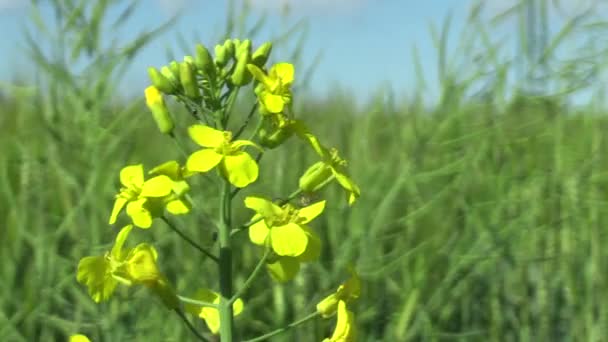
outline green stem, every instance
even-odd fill
[[[183,312],[179,309],[175,309],[175,311],[178,315],[192,332],[200,341],[209,342],[209,340],[200,334],[192,324],[187,318]]]
[[[220,200],[220,214],[219,237],[220,250],[218,267],[219,265],[220,301],[219,305],[220,325],[220,337],[222,342],[233,342],[233,311],[231,303],[232,291],[232,254],[230,232],[231,222],[231,209],[230,184],[227,180],[223,180],[224,184]]]
[[[270,254],[270,248],[266,247],[264,254],[248,278],[243,285],[235,294],[230,300],[230,304],[234,303],[237,299],[241,297],[248,288],[250,287],[254,280],[263,268],[263,266],[268,258]]]
[[[205,302],[204,302],[187,297],[178,295],[178,299],[183,302],[189,304],[191,304],[202,307],[208,307],[217,309],[219,305],[211,303]]]
[[[274,336],[289,330],[317,317],[320,316],[320,312],[315,312],[299,320],[289,324],[286,326],[273,331],[255,338],[243,341],[244,342],[252,342],[265,341],[270,338]]]
[[[232,112],[233,107],[239,92],[240,88],[241,87],[237,87],[237,88],[232,90],[228,98],[227,103],[225,114],[222,123],[224,127],[227,127],[230,116]]]
[[[219,258],[214,255],[210,252],[205,249],[190,238],[186,235],[180,230],[170,221],[164,216],[161,216],[161,219],[175,232],[183,239],[187,242],[192,246],[198,250],[203,254],[210,258],[217,263],[219,263]]]

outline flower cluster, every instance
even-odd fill
[[[321,252],[322,241],[312,228],[312,221],[324,212],[327,203],[325,199],[302,207],[291,202],[300,195],[317,192],[334,180],[346,190],[348,204],[352,205],[360,195],[360,189],[347,172],[347,163],[334,148],[328,148],[294,115],[292,85],[295,79],[295,68],[291,63],[282,62],[266,67],[272,47],[272,43],[264,43],[253,52],[250,40],[229,39],[215,46],[213,57],[206,47],[198,43],[194,56],[186,56],[181,62],[173,61],[159,69],[151,67],[148,72],[152,84],[144,90],[145,102],[160,132],[172,137],[185,155],[184,161],[170,160],[145,172],[143,164],[126,165],[119,173],[120,186],[110,214],[109,224],[114,226],[124,212],[130,222],[118,232],[113,248],[102,255],[83,257],[78,264],[77,281],[87,287],[89,295],[97,303],[108,300],[119,284],[127,286],[144,286],[161,299],[164,305],[176,311],[186,320],[185,312],[203,320],[211,334],[220,334],[222,340],[231,341],[233,318],[244,310],[244,301],[240,298],[260,270],[266,269],[274,281],[286,282],[296,277],[302,264],[317,260]],[[178,296],[158,265],[158,252],[151,243],[141,243],[131,248],[126,248],[126,241],[134,227],[149,229],[158,218],[165,222],[177,235],[218,265],[220,291],[200,287],[191,297]],[[239,191],[255,183],[260,175],[259,160],[271,150],[282,145],[293,136],[310,147],[321,159],[309,167],[294,185],[294,190],[285,200],[273,201],[261,194],[246,194],[243,206],[254,211],[250,220],[237,227],[232,224],[232,202]],[[218,239],[214,252],[203,248],[176,227],[168,215],[184,215],[196,211],[190,193],[195,184],[189,180],[201,174],[216,175],[221,188],[219,214],[216,226]],[[334,335],[325,341],[353,341],[355,337],[354,314],[346,307],[360,292],[360,280],[353,271],[353,276],[317,305],[317,315],[324,317],[338,316]],[[246,230],[252,244],[263,247],[264,254],[243,287],[233,292],[231,236]],[[235,120],[230,120],[239,89],[250,85],[257,98],[249,114],[239,127],[231,127]],[[170,98],[186,107],[196,122],[180,125],[170,110],[165,98]],[[257,110],[258,123],[248,139],[240,139]],[[182,133],[198,146],[190,151],[177,136]],[[72,335],[72,341],[88,341],[84,335]]]

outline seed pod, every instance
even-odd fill
[[[167,107],[164,101],[162,94],[156,86],[150,86],[145,89],[145,96],[146,104],[152,113],[154,119],[161,133],[166,134],[170,134],[174,128],[174,124]]]

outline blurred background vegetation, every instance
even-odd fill
[[[313,225],[325,243],[321,261],[307,266],[296,280],[283,287],[264,277],[248,292],[246,310],[238,320],[239,336],[254,337],[314,311],[314,304],[346,277],[346,266],[354,264],[364,280],[364,293],[354,307],[362,341],[603,341],[608,335],[608,253],[604,251],[608,213],[607,108],[602,104],[607,92],[600,76],[606,69],[608,50],[601,44],[608,22],[589,20],[593,8],[574,14],[558,32],[549,34],[547,12],[560,6],[560,1],[524,0],[493,18],[481,19],[482,1],[472,6],[457,49],[448,52],[446,37],[451,30],[450,17],[428,31],[437,51],[440,99],[430,105],[425,99],[428,84],[421,69],[417,68],[418,92],[408,97],[380,88],[363,107],[355,107],[349,93],[337,91],[324,99],[299,96],[296,112],[323,139],[343,152],[363,192],[360,201],[349,211],[339,188],[332,186],[322,192],[330,199],[328,210]],[[169,158],[181,158],[172,141],[158,133],[140,98],[124,98],[116,89],[125,68],[146,68],[129,62],[158,34],[173,24],[171,20],[126,45],[102,47],[103,25],[120,26],[137,6],[135,0],[118,19],[103,16],[117,1],[53,1],[57,21],[51,24],[32,14],[33,32],[26,36],[29,58],[35,63],[37,78],[1,87],[0,99],[0,341],[60,341],[73,332],[84,332],[95,341],[184,341],[193,338],[177,317],[138,289],[119,291],[111,301],[96,306],[74,278],[79,258],[104,252],[117,231],[106,225],[121,166],[140,161],[149,167]],[[216,269],[159,224],[147,232],[136,232],[138,240],[153,240],[159,248],[162,268],[182,294],[201,286],[216,286]],[[316,158],[307,150],[293,143],[262,161],[262,179],[255,189],[279,198],[295,189],[299,175]],[[249,28],[242,24],[249,8],[232,6],[222,37],[246,37],[255,40],[262,18]],[[318,341],[330,334],[334,321],[316,321],[278,337],[276,341]],[[211,245],[213,233],[203,220],[192,215],[177,221],[192,237]],[[237,251],[238,284],[261,256],[241,235],[242,248]],[[491,33],[509,17],[519,24],[509,28],[519,43],[514,54]],[[314,72],[314,61],[299,61],[297,43],[291,54],[300,71],[298,89],[306,89],[306,75]],[[213,192],[195,198],[204,212],[214,211]],[[50,38],[51,50],[43,51],[31,36],[42,32]],[[573,51],[573,36],[581,44],[575,54],[563,59],[557,51]],[[237,222],[245,221],[251,213],[238,204]],[[306,29],[297,25],[276,43]],[[184,112],[178,126],[186,127],[188,115]],[[80,61],[78,70],[69,67],[74,60]],[[192,51],[196,41],[183,42]]]

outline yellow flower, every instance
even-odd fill
[[[157,267],[157,253],[152,245],[145,243],[140,244],[131,249],[123,249],[124,244],[134,225],[127,225],[121,229],[111,250],[102,256],[89,256],[81,259],[78,266],[77,277],[78,282],[87,286],[89,294],[96,303],[107,300],[112,294],[116,286],[119,282],[129,286],[137,284],[145,285],[155,291],[168,306],[177,305],[177,299]]]
[[[351,179],[346,170],[347,162],[339,156],[338,152],[335,148],[329,149],[323,146],[315,136],[306,129],[303,125],[298,125],[297,134],[302,138],[309,143],[322,160],[312,165],[299,180],[299,186],[302,190],[313,192],[318,190],[334,177],[342,187],[346,190],[348,197],[348,204],[352,205],[360,195],[360,190],[356,183]]]
[[[169,177],[172,182],[172,190],[171,194],[164,198],[164,203],[168,212],[174,215],[185,214],[191,211],[192,204],[189,198],[185,196],[190,189],[189,185],[185,180],[185,178],[191,175],[185,168],[180,166],[177,161],[168,161],[156,167],[149,171],[149,174],[155,176],[163,175]]]
[[[247,67],[255,79],[260,82],[261,87],[256,92],[260,101],[263,110],[275,114],[283,112],[285,107],[290,105],[292,101],[292,97],[291,86],[294,80],[294,68],[293,64],[287,63],[278,63],[271,67],[267,76],[258,66],[249,63]]]
[[[317,304],[317,311],[324,317],[329,317],[336,313],[339,302],[349,302],[355,300],[360,296],[361,288],[361,284],[360,279],[355,270],[351,268],[350,271],[351,275],[349,279],[339,286],[336,292],[326,297]]]
[[[206,172],[218,166],[222,176],[235,186],[240,188],[244,187],[257,180],[258,174],[258,166],[254,159],[247,153],[241,150],[246,146],[253,146],[261,150],[262,149],[250,141],[244,140],[240,140],[232,141],[232,133],[228,131],[220,131],[204,125],[197,125],[189,126],[189,134],[193,141],[204,148],[192,154],[188,159],[186,165],[187,170],[198,172]]]
[[[218,334],[220,327],[219,311],[215,308],[211,307],[203,307],[192,304],[185,304],[186,311],[203,319],[210,330],[214,334]],[[193,298],[200,301],[215,304],[220,304],[220,295],[217,293],[208,289],[202,288],[198,290]],[[239,297],[233,304],[233,315],[238,316],[242,311],[244,306],[243,302]]]
[[[87,336],[80,334],[75,334],[70,336],[69,342],[90,342],[90,341]]]
[[[151,226],[153,217],[158,216],[161,209],[162,211],[162,203],[159,208],[158,203],[149,202],[148,199],[161,198],[170,195],[172,190],[172,180],[165,175],[160,175],[145,181],[143,168],[142,164],[125,166],[120,172],[120,180],[122,187],[116,197],[112,212],[109,220],[109,224],[115,224],[118,215],[126,205],[126,211],[133,221],[135,225],[141,228],[148,228]]]
[[[298,209],[289,204],[280,207],[272,202],[263,198],[250,196],[245,199],[245,206],[257,212],[253,219],[258,221],[249,227],[249,236],[251,241],[255,244],[265,246],[267,243],[278,256],[297,257],[299,261],[310,261],[315,259],[319,256],[321,242],[317,235],[305,225],[322,213],[325,207],[325,201],[321,201],[306,207]]]
[[[323,342],[352,342],[356,341],[356,332],[355,325],[354,314],[346,308],[346,303],[342,300],[338,302],[337,309],[337,319],[336,326],[334,332],[331,337],[323,340]]]

